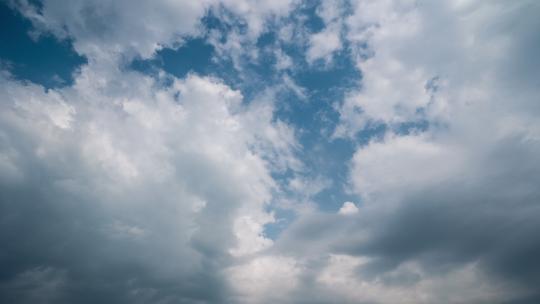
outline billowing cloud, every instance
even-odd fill
[[[294,7],[295,1],[290,0],[270,1],[231,0],[175,1],[155,1],[151,3],[146,1],[71,1],[67,3],[54,0],[45,0],[38,6],[27,0],[11,0],[12,5],[36,25],[36,35],[52,33],[61,39],[70,38],[74,40],[74,47],[78,53],[88,56],[92,60],[103,60],[112,57],[121,57],[128,60],[136,56],[147,58],[151,57],[155,51],[165,47],[176,47],[183,43],[184,37],[203,35],[201,20],[211,9],[224,18],[239,19],[246,23],[248,30],[248,38],[254,41],[264,30],[267,22],[271,22],[272,18],[287,16]]]
[[[22,284],[45,285],[51,276],[60,283],[55,288],[37,289],[34,295],[28,294],[28,302],[45,292],[59,302],[112,300],[119,302],[188,302],[216,300],[223,297],[222,269],[229,263],[233,252],[242,254],[247,242],[250,250],[272,242],[262,236],[261,225],[273,219],[264,210],[276,185],[270,175],[272,160],[256,148],[272,145],[274,158],[290,147],[280,136],[288,140],[287,129],[271,120],[271,107],[254,103],[249,106],[242,105],[242,95],[216,80],[192,75],[184,79],[164,79],[157,81],[139,74],[96,71],[89,66],[84,68],[72,88],[45,91],[39,86],[2,79],[1,143],[2,175],[2,226],[2,243],[12,245],[4,247],[1,261],[3,272],[3,300],[15,297],[10,286],[21,280],[34,280]],[[237,221],[249,221],[250,225],[240,225]]]

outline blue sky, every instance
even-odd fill
[[[359,199],[343,189],[347,179],[347,163],[354,151],[357,141],[346,139],[334,139],[329,136],[339,118],[335,107],[347,91],[359,86],[362,74],[355,68],[349,53],[345,50],[335,54],[332,64],[328,66],[321,62],[311,65],[306,62],[304,56],[306,45],[285,45],[284,50],[294,59],[295,69],[288,72],[292,80],[309,93],[309,103],[289,90],[280,91],[280,105],[275,118],[283,120],[300,130],[298,139],[304,149],[298,151],[308,170],[307,175],[317,175],[328,180],[329,186],[312,198],[321,210],[330,211],[337,211],[344,201]],[[164,48],[148,59],[134,59],[125,67],[151,75],[161,70],[180,78],[184,77],[189,73],[218,77],[235,89],[239,89],[246,98],[243,102],[250,102],[250,98],[269,87],[280,83],[280,76],[273,67],[276,61],[275,55],[264,49],[279,43],[276,39],[276,31],[271,28],[258,38],[255,46],[262,55],[258,60],[244,65],[243,71],[250,79],[240,78],[228,58],[218,58],[213,46],[205,41],[204,37],[189,38],[176,48]],[[61,87],[72,83],[72,75],[87,60],[74,51],[70,40],[61,40],[49,35],[32,38],[30,34],[32,29],[31,22],[4,4],[1,12],[7,18],[2,18],[6,24],[2,33],[4,41],[13,41],[2,48],[2,62],[8,65],[8,70],[19,79],[35,82],[48,88]],[[297,10],[307,19],[303,23],[306,29],[312,32],[320,32],[324,26],[324,22],[316,13],[317,4],[311,4]],[[204,28],[208,30],[217,28],[226,35],[228,31],[227,26],[222,26],[211,15],[202,19]],[[358,136],[358,143],[365,143],[373,136],[377,136],[379,130],[375,127]],[[308,168],[317,168],[316,172]],[[283,177],[277,174],[277,178]]]
[[[8,8],[6,4],[2,2],[1,9],[1,20],[2,24],[0,33],[3,44],[0,50],[1,54],[2,64],[7,66],[14,76],[20,79],[35,82],[47,87],[63,86],[72,82],[72,74],[76,68],[85,63],[85,58],[77,54],[73,49],[69,40],[59,40],[51,35],[44,36],[37,39],[33,38],[30,34],[32,27],[32,23],[16,12]]]
[[[540,240],[538,236],[540,153],[538,37],[540,5],[535,1],[430,1],[300,0],[110,1],[10,0],[0,2],[0,249],[0,302],[30,303],[166,303],[538,303]]]
[[[306,45],[282,44],[276,37],[278,28],[270,27],[256,39],[254,49],[261,55],[255,60],[246,59],[241,72],[236,71],[229,58],[220,58],[211,44],[204,37],[190,38],[177,48],[165,48],[160,50],[150,59],[135,59],[129,67],[147,74],[162,70],[177,77],[184,77],[189,73],[193,73],[218,77],[233,88],[240,90],[245,97],[244,102],[249,103],[256,95],[269,88],[281,84],[283,75],[288,75],[293,82],[307,92],[307,97],[300,97],[292,90],[286,89],[279,92],[279,103],[274,117],[286,122],[299,130],[298,139],[303,148],[297,154],[306,164],[307,176],[317,176],[328,180],[328,186],[312,198],[321,210],[336,212],[345,201],[360,199],[344,189],[347,179],[347,163],[353,152],[356,144],[365,143],[373,136],[377,136],[377,127],[366,131],[358,136],[358,141],[352,139],[332,138],[330,134],[340,118],[335,108],[348,91],[360,86],[361,72],[354,67],[350,52],[344,50],[335,54],[330,65],[319,62],[312,64],[307,63],[305,57]],[[316,2],[299,7],[296,11],[306,19],[301,22],[304,28],[312,33],[320,32],[324,27],[324,22],[316,13]],[[293,60],[294,68],[281,72],[275,70],[276,59],[271,48],[282,47],[285,53]],[[235,25],[224,25],[215,17],[210,14],[201,21],[206,32],[217,29],[224,35],[232,31]],[[290,174],[276,174],[276,179],[290,178]],[[243,25],[238,25],[241,31]]]

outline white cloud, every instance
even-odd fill
[[[354,214],[358,213],[359,210],[353,202],[344,202],[342,206],[338,211],[339,214],[348,215]]]
[[[79,232],[80,243],[91,237],[85,247],[88,255],[96,254],[95,248],[107,247],[111,235],[118,244],[112,247],[133,263],[145,269],[141,276],[163,276],[180,281],[191,276],[213,277],[205,261],[221,260],[214,267],[223,267],[231,257],[230,252],[240,255],[253,253],[273,244],[262,235],[263,225],[274,220],[265,207],[272,199],[272,192],[278,186],[269,173],[297,160],[289,153],[296,143],[288,127],[272,117],[272,105],[262,101],[247,106],[242,103],[242,95],[215,79],[190,75],[185,79],[168,78],[172,84],[164,86],[161,81],[133,72],[124,72],[90,64],[84,67],[72,87],[45,91],[42,87],[2,78],[0,83],[2,103],[1,108],[0,165],[10,170],[2,173],[2,189],[14,197],[21,191],[44,189],[52,193],[48,196],[39,197],[40,203],[53,209],[68,205],[69,217],[78,222],[96,215],[83,211],[89,207],[100,215],[91,221],[97,230],[92,236]],[[31,208],[34,201],[20,200],[16,208]],[[44,232],[44,238],[53,245],[59,236]],[[69,258],[54,267],[73,269]],[[77,264],[85,256],[67,251],[61,254],[72,255]],[[57,223],[69,230],[70,220],[62,218]],[[54,258],[55,252],[43,252],[43,258]],[[48,220],[36,221],[33,225],[38,229]],[[46,180],[35,179],[38,175],[48,176]],[[157,298],[170,296],[157,293]]]
[[[536,111],[531,102],[536,91],[534,87],[517,85],[504,76],[511,63],[521,60],[512,57],[513,45],[521,43],[529,30],[524,21],[520,35],[511,34],[508,23],[519,9],[525,9],[527,5],[516,5],[505,11],[499,4],[472,4],[465,6],[448,6],[443,9],[429,2],[422,6],[417,6],[413,3],[384,1],[376,3],[357,1],[355,12],[348,21],[351,28],[349,40],[359,43],[367,43],[373,55],[366,59],[359,56],[358,65],[363,74],[361,89],[347,97],[340,111],[342,124],[336,132],[351,134],[363,129],[369,121],[383,122],[399,132],[399,123],[426,120],[430,126],[426,133],[418,130],[409,135],[389,134],[381,141],[374,141],[357,151],[353,159],[352,182],[357,192],[367,197],[375,193],[399,196],[406,192],[420,191],[450,178],[472,178],[471,173],[477,174],[490,168],[477,167],[479,162],[484,164],[490,156],[489,149],[500,149],[504,141],[515,136],[537,137],[537,128],[526,111]],[[495,32],[486,29],[485,24],[499,24],[500,30]],[[514,102],[507,102],[510,91],[516,97]],[[526,148],[536,150],[536,144],[532,140]],[[530,73],[525,70],[517,78]]]
[[[520,10],[533,9],[535,5],[526,3],[510,5],[506,10],[501,3],[483,4],[476,1],[467,6],[439,5],[428,1],[419,7],[413,1],[355,1],[355,13],[346,19],[349,29],[347,37],[356,52],[358,68],[362,71],[362,88],[350,94],[341,108],[342,125],[339,129],[339,135],[363,129],[369,121],[381,122],[393,126],[400,123],[428,119],[438,120],[449,118],[451,107],[472,103],[486,102],[489,94],[505,94],[506,90],[500,90],[502,83],[512,83],[512,87],[518,87],[513,80],[505,76],[509,74],[512,66],[521,65],[522,59],[509,55],[517,52],[518,45],[525,45],[533,17],[513,26],[509,23],[517,17]],[[533,73],[533,69],[522,66],[521,75]],[[493,24],[498,30],[490,30],[485,24]],[[519,35],[511,34],[519,27]],[[435,80],[437,86],[429,86]]]
[[[342,49],[341,33],[343,28],[342,19],[344,7],[343,1],[336,0],[338,1],[323,1],[317,9],[317,13],[323,20],[325,24],[325,28],[321,31],[311,35],[309,38],[309,46],[306,52],[306,60],[311,64],[322,58],[327,65],[331,63],[334,53]]]
[[[71,1],[67,3],[62,1],[50,0],[44,2],[42,8],[38,10],[24,1],[20,1],[23,13],[32,20],[39,29],[52,32],[59,37],[74,37],[74,47],[81,54],[87,55],[92,60],[113,55],[130,57],[139,55],[146,58],[150,57],[155,51],[163,46],[171,46],[182,41],[182,36],[198,34],[197,24],[211,3],[210,1],[155,1],[151,3],[144,1]]]
[[[400,200],[404,191],[421,191],[441,182],[450,176],[458,174],[462,164],[463,153],[460,148],[431,142],[428,135],[419,135],[401,136],[391,135],[381,142],[375,141],[355,153],[352,161],[351,178],[354,189],[365,198],[367,202],[376,201]]]
[[[71,37],[74,41],[74,48],[78,53],[86,56],[91,60],[129,60],[137,56],[149,58],[158,50],[164,47],[176,47],[182,43],[185,37],[201,35],[203,29],[200,22],[201,18],[211,9],[220,14],[220,10],[224,8],[246,22],[248,30],[241,40],[252,44],[264,30],[268,21],[287,16],[297,3],[293,0],[266,1],[234,0],[174,1],[162,0],[149,2],[145,1],[86,1],[78,0],[67,3],[56,0],[46,0],[39,9],[25,0],[14,0],[13,2],[24,15],[31,20],[36,27],[37,35],[41,32],[50,32],[62,39]],[[226,48],[229,53],[233,51],[233,45],[216,45],[221,48]],[[223,20],[227,20],[226,15],[220,15]],[[232,36],[226,40],[234,41]]]
[[[253,254],[272,246],[273,241],[264,235],[264,225],[275,221],[274,217],[270,214],[261,212],[258,214],[244,215],[235,219],[233,226],[235,234],[238,240],[238,245],[230,250],[231,254],[238,257]]]
[[[230,281],[238,293],[238,303],[263,303],[288,302],[288,293],[294,290],[299,284],[299,278],[302,268],[293,258],[282,256],[261,256],[241,265],[233,267],[227,270],[230,275]]]
[[[330,25],[332,26],[327,26],[323,31],[316,33],[310,36],[310,45],[308,51],[307,49],[306,58],[309,63],[312,63],[318,59],[323,59],[328,64],[331,60],[334,52],[341,49],[342,45],[340,35],[340,26],[335,24]]]
[[[278,71],[280,70],[284,70],[292,67],[293,63],[291,57],[284,53],[280,48],[276,48],[274,52],[276,58],[276,62],[275,66]]]
[[[386,278],[374,280],[361,280],[355,270],[368,262],[369,258],[344,255],[331,255],[327,264],[317,278],[319,283],[344,297],[344,301],[353,303],[362,302],[391,303],[432,303],[440,301],[447,303],[481,303],[487,301],[497,301],[503,298],[511,299],[514,292],[507,287],[496,282],[488,284],[475,265],[469,265],[444,274],[435,278],[426,277],[419,267],[413,263],[405,264],[388,274]],[[392,286],[391,282],[392,278],[404,280],[408,276],[414,281],[408,284]]]
[[[307,98],[307,94],[306,89],[298,85],[289,75],[285,74],[283,77],[283,82],[285,87],[294,93],[297,97],[301,99],[305,99]]]
[[[250,39],[256,38],[265,30],[265,23],[267,20],[278,19],[287,16],[298,2],[295,0],[265,0],[261,1],[249,0],[222,0],[223,4],[229,9],[234,12],[237,16],[246,20],[248,27],[248,35]]]

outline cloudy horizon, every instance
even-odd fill
[[[540,304],[540,59],[540,2],[532,0],[509,1],[353,0],[204,0],[200,1],[138,0],[2,0],[0,12],[0,303],[317,303],[400,304],[405,303]]]

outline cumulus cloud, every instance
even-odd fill
[[[324,1],[318,9],[317,13],[325,23],[325,27],[322,31],[312,34],[309,39],[309,47],[306,52],[306,60],[311,64],[319,59],[323,59],[326,65],[327,64],[331,63],[334,52],[339,51],[342,47],[341,34],[343,27],[342,20],[344,4],[342,1]]]
[[[347,215],[351,214],[355,214],[358,212],[358,208],[356,206],[353,202],[344,202],[342,206],[338,211],[339,214]]]
[[[247,263],[232,267],[228,270],[231,282],[237,292],[236,299],[239,303],[259,303],[290,302],[290,293],[296,289],[299,282],[299,276],[301,272],[301,267],[294,258],[282,256],[262,256],[254,259]]]
[[[318,59],[324,59],[327,63],[331,61],[331,57],[333,53],[341,48],[340,34],[339,32],[340,28],[336,25],[331,25],[322,31],[312,35],[310,38],[310,47],[306,54],[307,61],[311,63]]]
[[[58,286],[59,302],[109,300],[113,298],[116,302],[181,301],[185,302],[208,301],[227,296],[220,293],[224,283],[221,271],[229,262],[232,253],[245,255],[246,242],[251,253],[271,242],[263,236],[260,227],[273,219],[263,208],[271,201],[271,193],[276,185],[270,175],[273,165],[254,147],[274,145],[274,156],[288,148],[288,141],[280,145],[279,133],[286,130],[276,122],[263,120],[258,106],[245,107],[242,103],[242,95],[216,80],[192,75],[182,80],[174,78],[169,86],[141,74],[97,71],[87,65],[76,80],[73,87],[46,91],[40,86],[2,79],[1,159],[11,170],[2,171],[2,223],[8,227],[1,232],[2,244],[12,243],[4,251],[1,262],[5,284],[14,284],[23,273],[38,273],[34,280],[46,279],[48,274],[61,273],[63,283]],[[7,288],[2,293],[5,300],[14,296]],[[101,84],[94,83],[94,75],[104,78]],[[21,252],[40,252],[35,255],[20,255]],[[255,122],[250,115],[258,115]]]

